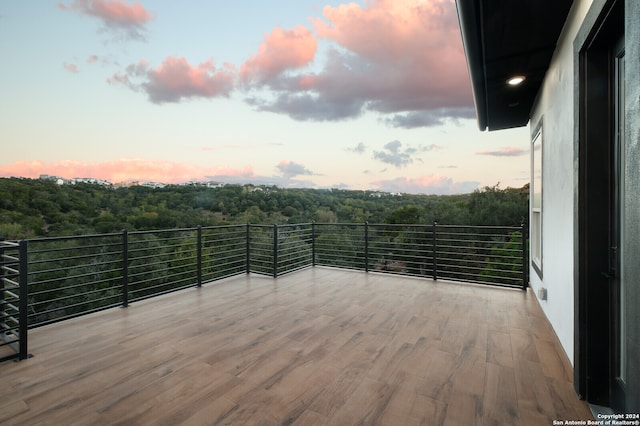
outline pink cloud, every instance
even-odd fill
[[[183,58],[169,57],[155,70],[139,64],[130,65],[125,72],[113,75],[108,82],[123,84],[135,90],[146,92],[154,103],[177,102],[183,98],[228,95],[234,90],[268,89],[269,93],[257,91],[246,97],[247,102],[258,110],[285,114],[296,120],[335,121],[357,117],[370,110],[381,114],[383,122],[393,127],[411,128],[443,125],[449,119],[471,119],[475,117],[467,68],[463,50],[454,0],[367,0],[364,4],[350,3],[336,7],[325,6],[322,18],[312,19],[313,31],[299,25],[289,31],[277,28],[266,35],[257,52],[237,68],[226,63],[221,69],[215,69],[210,61],[193,67]],[[315,73],[302,69],[317,59],[319,39],[329,42],[324,61]]]
[[[70,63],[65,62],[63,65],[64,69],[72,73],[78,73],[78,68],[76,64]]]
[[[505,157],[514,157],[521,156],[529,154],[529,150],[516,147],[503,147],[497,150],[484,151],[476,152],[476,155],[492,156]]]
[[[362,85],[370,87],[377,83],[370,98],[375,103],[374,108],[385,111],[415,110],[450,107],[471,106],[470,86],[454,1],[446,0],[379,0],[366,3],[365,8],[353,3],[336,7],[326,6],[323,13],[328,22],[317,19],[312,21],[319,36],[333,40],[369,64],[371,71]]]
[[[143,7],[140,2],[129,3],[121,0],[74,0],[71,4],[67,5],[59,2],[58,7],[63,10],[71,10],[86,15],[95,17],[101,20],[106,27],[114,29],[124,30],[130,38],[143,38],[142,33],[145,24],[153,19],[153,15]]]
[[[257,80],[261,82],[272,80],[288,69],[294,69],[306,66],[314,59],[318,45],[318,41],[307,28],[300,25],[291,30],[284,30],[280,28],[276,28],[269,34],[265,36],[264,41],[260,46],[257,54],[248,59],[240,68],[243,81],[252,80]]]
[[[0,176],[7,177],[21,177],[36,178],[43,174],[58,176],[69,179],[76,177],[90,177],[109,181],[113,183],[135,181],[154,181],[168,183],[180,183],[192,180],[206,180],[213,175],[219,175],[245,177],[250,177],[254,176],[252,167],[247,166],[242,169],[235,169],[224,166],[202,167],[190,164],[159,160],[129,159],[120,159],[115,161],[101,162],[64,161],[48,163],[40,161],[22,161],[7,165],[0,166]]]
[[[221,68],[217,68],[211,59],[196,66],[192,65],[184,58],[168,56],[158,68],[152,69],[146,61],[141,61],[137,64],[128,65],[124,73],[115,74],[107,80],[111,84],[122,84],[134,90],[141,90],[147,93],[153,103],[177,102],[184,98],[199,97],[210,98],[220,96],[228,96],[233,89],[236,77],[236,68],[230,64],[226,64]]]
[[[468,181],[456,182],[450,177],[438,175],[425,175],[416,178],[404,177],[400,177],[389,180],[381,180],[372,182],[373,186],[382,191],[389,192],[436,194],[441,195],[445,194],[468,193],[472,192],[479,187],[480,183],[473,181]]]
[[[324,19],[311,19],[318,37],[332,42],[341,48],[329,50],[324,68],[321,72],[291,76],[275,101],[251,99],[259,109],[288,114],[297,120],[332,120],[356,117],[369,110],[391,115],[385,122],[396,127],[422,127],[442,124],[444,118],[468,118],[473,116],[473,105],[455,5],[451,0],[372,0],[362,6],[356,3],[324,8]]]

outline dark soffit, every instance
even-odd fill
[[[496,130],[524,126],[528,123],[532,106],[550,62],[573,0],[456,0],[463,42],[472,85],[475,105],[480,129]],[[520,85],[515,87],[505,84],[509,78],[516,75],[526,76],[526,80]]]

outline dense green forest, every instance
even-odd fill
[[[29,324],[40,325],[184,288],[241,273],[250,272],[274,276],[312,265],[318,265],[513,286],[523,286],[526,250],[522,232],[511,229],[469,229],[465,227],[409,226],[416,224],[515,226],[525,223],[528,217],[528,186],[516,189],[495,186],[460,195],[416,195],[333,189],[284,189],[273,186],[229,185],[213,188],[200,185],[179,185],[154,188],[143,186],[116,187],[85,183],[59,185],[47,179],[0,178],[0,239],[28,239]],[[81,236],[85,237],[53,240],[40,237]],[[263,226],[274,225],[308,224],[297,226]],[[250,226],[218,226],[247,224]]]
[[[113,187],[91,184],[59,185],[49,180],[14,178],[0,178],[0,239],[18,239],[57,236],[110,233],[124,230],[144,230],[247,223],[270,224],[289,224],[315,221],[325,223],[341,222],[400,223],[431,223],[436,221],[442,224],[518,226],[528,222],[528,184],[521,188],[501,188],[497,185],[461,195],[418,195],[335,189],[284,189],[273,186],[229,185],[213,188],[197,185],[174,185],[161,188],[151,188],[143,186]]]

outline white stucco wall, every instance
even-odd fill
[[[573,41],[593,0],[576,0],[573,5],[533,110],[530,125],[532,132],[542,122],[543,147],[542,160],[543,165],[542,236],[542,280],[531,267],[530,274],[531,285],[537,297],[539,287],[547,288],[547,300],[540,300],[540,304],[554,329],[568,357],[573,365],[574,335],[574,237],[573,233],[575,180],[574,174],[574,72]]]

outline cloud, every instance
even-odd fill
[[[313,24],[318,36],[335,42],[345,51],[331,59],[348,66],[326,66],[319,81],[325,81],[319,88],[323,93],[334,93],[346,85],[350,88],[349,92],[362,100],[367,109],[387,113],[396,113],[412,111],[443,111],[454,117],[459,113],[458,108],[473,108],[467,69],[460,35],[455,3],[448,0],[378,0],[365,3],[364,7],[354,3],[334,7],[328,6],[324,8],[324,19],[314,19]]]
[[[216,80],[215,89],[207,91],[185,76],[192,72],[203,74],[202,64],[198,67],[190,66],[185,58],[168,57],[155,72],[149,67],[139,70],[139,64],[132,64],[122,73],[115,74],[109,81],[124,84],[134,90],[146,92],[154,103],[175,102],[192,97],[209,97],[244,90],[246,102],[258,110],[284,114],[298,121],[338,121],[356,118],[367,112],[378,112],[388,126],[410,128],[441,125],[447,120],[474,118],[473,105],[469,80],[460,34],[455,3],[450,0],[370,0],[363,4],[351,3],[337,7],[325,6],[322,17],[311,19],[312,30],[300,25],[288,30],[276,28],[266,35],[256,53],[239,66],[226,64],[219,70],[213,71],[209,62],[204,67],[209,79]],[[160,81],[162,68],[175,70]],[[328,46],[320,56],[318,49],[320,40]],[[315,63],[317,70],[305,69]]]
[[[425,146],[403,148],[401,141],[394,140],[384,145],[382,150],[379,151],[375,150],[373,154],[373,158],[382,162],[396,166],[398,168],[406,166],[414,162],[414,155],[427,151],[443,149],[440,145],[433,144]]]
[[[117,0],[74,0],[71,4],[67,5],[59,2],[58,7],[62,10],[67,10],[74,11],[81,14],[98,18],[108,30],[116,34],[121,34],[130,39],[145,40],[145,25],[153,19],[153,14],[145,9],[140,2],[129,3],[125,1]]]
[[[195,180],[203,180],[211,174],[250,177],[254,175],[251,167],[247,166],[241,170],[223,166],[202,167],[191,164],[159,160],[129,159],[119,159],[114,161],[98,162],[64,161],[47,163],[40,161],[22,161],[7,165],[0,166],[0,176],[7,177],[23,177],[36,178],[43,174],[58,176],[69,179],[76,177],[90,177],[109,181],[113,183],[135,181],[154,181],[168,183],[180,183]]]
[[[282,160],[276,167],[280,172],[285,179],[290,179],[296,176],[305,175],[314,175],[314,173],[308,169],[302,164],[297,163],[287,160]]]
[[[224,64],[222,68],[217,68],[211,59],[196,66],[191,65],[185,58],[170,56],[157,68],[153,68],[145,61],[130,65],[126,68],[124,73],[116,73],[107,80],[110,84],[121,84],[133,90],[146,92],[150,100],[154,103],[178,102],[184,98],[202,97],[209,98],[224,96],[228,96],[234,87],[236,71],[232,65]]]
[[[407,148],[402,151],[402,142],[395,140],[384,145],[383,150],[381,151],[374,151],[373,158],[382,162],[393,165],[399,168],[413,163],[412,155],[418,152],[415,148]]]
[[[362,5],[351,3],[337,7],[325,6],[322,18],[311,19],[318,38],[332,43],[321,71],[280,78],[269,85],[276,93],[276,100],[264,99],[260,102],[252,101],[261,110],[283,113],[297,120],[341,120],[359,117],[366,111],[374,111],[384,115],[395,114],[391,119],[385,120],[387,124],[398,127],[421,127],[441,124],[445,118],[472,118],[473,105],[468,74],[461,41],[455,3],[449,0],[372,0]]]
[[[240,68],[241,79],[246,82],[252,81],[269,84],[287,70],[300,68],[306,66],[314,59],[318,45],[318,41],[307,28],[299,25],[291,30],[284,30],[280,28],[276,28],[269,34],[265,36],[264,41],[260,46],[257,54],[248,59]]]
[[[77,65],[73,63],[69,63],[65,62],[63,65],[64,69],[72,73],[77,73],[79,72],[78,67]]]
[[[435,194],[439,195],[452,194],[470,193],[479,187],[480,182],[472,181],[455,182],[452,178],[438,175],[426,175],[417,178],[401,177],[389,180],[380,180],[372,183],[378,190],[388,192],[398,192],[420,194]]]
[[[213,175],[207,176],[208,179],[220,182],[232,184],[245,184],[274,186],[293,188],[313,188],[317,186],[311,180],[301,179],[297,179],[296,176],[309,175],[316,175],[312,171],[308,170],[304,165],[289,161],[281,161],[276,167],[279,171],[280,175],[268,176],[255,175],[254,173],[243,175],[239,174],[231,175]]]
[[[504,147],[498,150],[488,151],[482,151],[474,153],[477,155],[489,156],[506,157],[516,157],[530,154],[529,153],[529,150],[515,147]]]
[[[100,56],[93,54],[88,56],[85,60],[86,64],[92,64],[99,63],[104,66],[112,65],[113,64],[118,64],[114,60],[104,56]]]
[[[409,129],[421,127],[431,127],[445,124],[446,120],[451,119],[456,121],[459,119],[473,119],[476,117],[474,108],[468,107],[463,107],[459,108],[442,108],[431,111],[418,111],[401,114],[396,114],[389,118],[381,120],[389,126],[397,128],[405,128]]]
[[[310,93],[286,93],[282,92],[274,101],[257,98],[253,98],[247,99],[247,103],[255,107],[260,111],[265,111],[284,114],[297,121],[339,121],[358,117],[363,113],[362,105],[357,99],[343,100],[328,99],[322,95]]]
[[[347,151],[359,154],[362,154],[366,152],[367,147],[364,143],[360,142],[355,146],[346,148]]]

